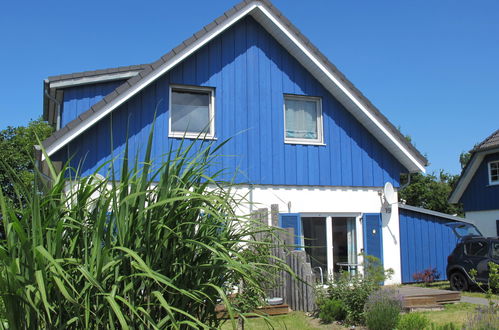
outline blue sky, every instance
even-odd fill
[[[443,169],[455,174],[460,173],[459,154],[471,148],[499,128],[499,0],[468,1],[464,0],[376,1],[344,0],[274,0],[274,4],[398,127],[412,138],[416,146],[430,161],[429,172]],[[236,0],[201,1],[194,0],[173,1],[3,1],[0,5],[0,61],[3,73],[0,83],[0,130],[9,125],[23,125],[42,114],[42,82],[47,76],[65,73],[152,62],[235,4]]]

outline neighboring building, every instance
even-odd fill
[[[380,257],[386,267],[395,270],[394,282],[401,282],[400,232],[398,203],[388,206],[381,192],[385,183],[390,182],[395,188],[399,187],[401,173],[424,172],[427,161],[358,89],[268,1],[243,1],[152,64],[63,75],[48,78],[45,83],[44,117],[58,129],[44,144],[49,156],[56,161],[80,164],[84,176],[92,173],[107,161],[123,153],[127,133],[130,145],[129,156],[141,155],[156,112],[156,128],[153,143],[153,158],[158,163],[171,146],[178,147],[184,134],[194,141],[202,132],[206,140],[221,141],[233,137],[221,150],[221,154],[237,156],[224,158],[210,169],[211,174],[223,167],[233,173],[242,193],[248,192],[252,201],[270,209],[271,204],[279,204],[282,226],[296,228],[299,235],[297,242],[306,245],[314,266],[332,272],[338,269],[338,263],[359,264],[358,254],[362,252]],[[104,176],[107,170],[104,166],[100,171]],[[301,240],[302,235],[313,240]]]
[[[469,221],[477,226],[484,236],[499,236],[499,129],[475,147],[471,152],[471,157],[453,191],[449,199],[449,203],[462,203],[465,212],[465,216]]]

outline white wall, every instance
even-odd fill
[[[499,220],[499,210],[489,210],[487,211],[480,211],[466,212],[465,215],[466,219],[471,223],[473,223],[481,232],[484,236],[493,237],[498,236],[497,233],[496,220]]]
[[[239,212],[246,214],[259,208],[266,208],[270,210],[271,204],[278,204],[280,213],[291,213],[312,214],[316,216],[351,216],[357,218],[357,239],[358,253],[363,246],[362,237],[362,226],[359,218],[365,213],[382,213],[383,254],[385,268],[392,268],[395,272],[394,276],[386,284],[401,283],[400,249],[398,209],[397,203],[388,208],[379,192],[382,188],[346,187],[314,187],[292,186],[260,186],[254,185],[251,190],[249,186],[239,186],[237,193],[245,195],[247,200],[251,202],[247,208],[242,208]],[[270,225],[270,217],[268,220]]]

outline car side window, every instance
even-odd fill
[[[474,242],[470,242],[465,244],[465,254],[468,256],[486,257],[488,254],[488,246],[487,242],[483,241],[478,241]]]
[[[492,242],[492,258],[497,259],[499,259],[499,242]]]

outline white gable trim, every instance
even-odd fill
[[[350,104],[350,102],[355,106],[348,106],[344,104],[366,127],[370,132],[374,134],[387,149],[406,167],[412,172],[425,172],[425,164],[417,160],[413,153],[401,143],[393,133],[368,110],[356,96],[352,94],[346,86],[299,40],[295,37],[293,33],[259,2],[255,2],[242,9],[239,13],[228,19],[201,38],[187,47],[155,71],[112,101],[79,125],[68,132],[62,137],[47,148],[48,156],[52,155],[108,114],[121,105],[155,80],[216,37],[248,14],[252,14],[261,24],[267,27],[268,32],[275,36],[272,27],[277,27],[280,32],[284,34],[291,43],[290,47],[295,47],[311,61],[321,74],[327,76],[331,86],[327,86],[330,91],[335,88],[340,90]],[[289,52],[289,48],[283,45]]]
[[[105,82],[130,78],[137,75],[141,71],[137,70],[138,71],[133,71],[120,73],[108,74],[91,77],[74,78],[52,82],[48,83],[50,88],[64,88],[93,83]]]
[[[458,203],[475,174],[482,162],[485,156],[494,153],[499,152],[499,148],[495,148],[484,152],[479,152],[473,155],[469,163],[461,177],[458,182],[449,199],[449,203],[453,203],[454,204]]]

